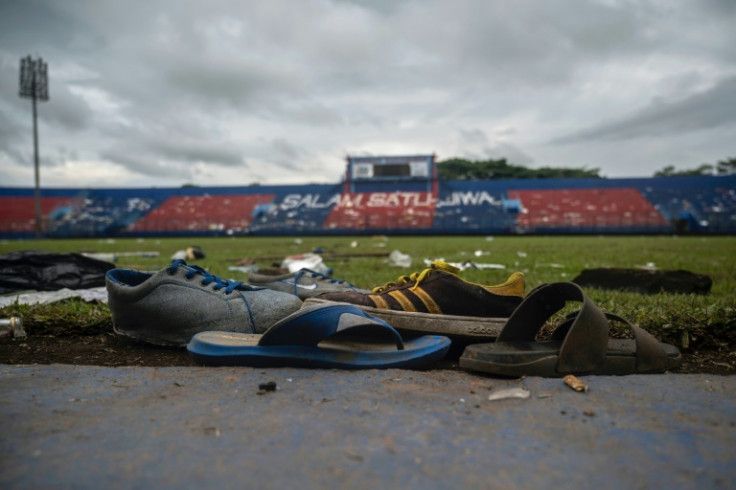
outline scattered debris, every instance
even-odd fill
[[[174,253],[171,258],[173,261],[178,259],[183,260],[192,261],[205,258],[206,256],[202,249],[198,246],[190,246],[184,250],[180,250]]]
[[[468,262],[463,263],[464,268],[463,270],[468,268],[473,269],[481,269],[479,270],[488,269],[495,269],[499,270],[506,269],[506,266],[502,264],[488,263],[477,263],[470,261],[466,261]]]
[[[107,303],[108,299],[107,291],[105,286],[84,289],[73,289],[65,288],[54,291],[26,291],[22,293],[13,293],[0,296],[0,307],[4,307],[14,304],[48,304],[71,298],[79,298],[88,303],[96,302],[103,303]]]
[[[117,262],[120,257],[129,257],[152,258],[157,258],[161,254],[157,251],[134,251],[130,252],[107,253],[97,252],[82,252],[82,255],[97,260],[109,262]]]
[[[637,267],[641,269],[650,270],[656,270],[657,268],[656,264],[653,262],[647,262],[646,264],[638,266]]]
[[[107,262],[111,262],[113,263],[118,261],[118,255],[114,253],[89,253],[83,252],[82,255],[89,258],[96,260]]]
[[[566,375],[563,379],[564,383],[572,389],[578,392],[588,392],[588,385],[583,382],[579,379],[573,375]]]
[[[324,264],[322,256],[314,253],[304,253],[306,254],[289,255],[282,260],[280,267],[287,270],[291,273],[298,271],[305,268],[322,274],[328,275],[332,275],[332,269],[325,264]]]
[[[275,392],[277,389],[277,383],[273,381],[269,381],[271,382],[263,383],[259,384],[259,389],[258,394],[261,395],[270,392]]]
[[[206,435],[211,435],[217,438],[221,437],[221,432],[219,428],[214,426],[212,427],[204,427],[203,430]]]
[[[16,338],[23,338],[28,337],[22,325],[22,321],[20,317],[11,317],[9,318],[4,318],[0,319],[0,337],[4,337],[8,336]]]
[[[259,266],[253,258],[249,257],[244,257],[239,259],[234,266],[229,266],[228,269],[230,271],[236,271],[244,273],[254,272],[259,270]]]
[[[388,265],[407,268],[411,267],[412,259],[410,255],[404,254],[398,250],[393,250],[389,255],[387,262],[388,262]]]
[[[476,269],[480,270],[487,269],[497,269],[499,270],[506,269],[506,266],[502,264],[484,263],[478,263],[471,261],[466,261],[462,262],[446,262],[450,265],[462,271],[468,269]],[[436,259],[425,259],[424,262],[429,267],[434,261],[439,260],[445,262],[444,258],[438,258]]]
[[[253,265],[241,266],[228,266],[227,270],[233,272],[238,272],[247,273],[254,272],[259,270],[259,266],[256,264],[251,264]]]
[[[525,399],[530,397],[530,391],[524,388],[520,387],[511,388],[500,390],[490,394],[488,397],[488,401],[493,401],[514,398]]]

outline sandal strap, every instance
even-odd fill
[[[522,303],[515,310],[498,336],[497,342],[512,341],[532,342],[549,318],[564,307],[567,301],[577,301],[583,303],[582,307],[573,318],[562,342],[557,367],[558,371],[578,372],[593,371],[601,368],[605,360],[608,336],[608,323],[604,314],[585,294],[581,287],[571,282],[559,282],[540,286],[529,293]]]
[[[506,341],[510,342],[519,341],[533,341],[537,334],[552,315],[564,307],[566,301],[556,294],[557,288],[552,284],[543,284],[529,292],[524,299],[512,313],[497,338],[498,342]]]
[[[659,341],[654,336],[644,329],[632,323],[620,316],[609,312],[604,312],[605,316],[607,320],[616,321],[625,325],[633,332],[636,349],[635,355],[637,370],[643,372],[650,371],[663,370],[668,367],[666,352]],[[551,336],[551,340],[563,340],[567,334],[578,312],[574,312],[567,315],[565,319],[556,327]]]
[[[380,336],[388,334],[393,338],[398,350],[404,350],[404,344],[401,336],[391,325],[380,319],[369,315],[355,306],[343,304],[334,305],[317,305],[301,309],[271,326],[263,335],[258,343],[260,345],[316,346],[322,341],[337,333],[354,330],[370,328],[372,336]]]
[[[643,372],[652,371],[664,370],[668,368],[667,354],[662,345],[654,336],[644,329],[615,314],[610,313],[606,313],[606,317],[610,320],[617,321],[627,326],[634,333],[635,346],[636,350],[635,355],[637,371]]]

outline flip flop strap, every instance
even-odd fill
[[[532,342],[549,318],[564,307],[567,301],[578,301],[583,304],[567,331],[560,350],[557,370],[575,372],[596,370],[604,364],[608,335],[608,323],[604,314],[586,295],[579,285],[569,282],[560,282],[543,285],[534,289],[514,311],[499,335],[497,342],[510,341]]]
[[[625,325],[633,332],[636,349],[635,355],[637,371],[647,371],[662,370],[667,368],[667,354],[660,343],[654,336],[644,329],[632,323],[620,316],[612,313],[606,312],[604,314],[607,320],[617,321]],[[552,334],[551,340],[563,340],[572,324],[573,321],[578,312],[574,312],[567,315],[566,319],[561,322]]]
[[[271,326],[263,335],[259,341],[259,345],[317,346],[320,342],[338,333],[354,330],[370,328],[372,333],[377,337],[389,334],[395,342],[398,350],[404,350],[404,345],[401,336],[392,326],[380,319],[369,315],[357,307],[348,305],[339,304],[337,305],[317,305],[299,310]]]

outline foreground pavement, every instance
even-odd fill
[[[383,488],[478,488],[734,488],[736,480],[736,378],[711,375],[593,376],[581,377],[589,386],[588,393],[576,393],[557,379],[532,378],[508,380],[449,370],[421,371],[392,370],[351,372],[328,370],[224,368],[112,368],[62,365],[0,366],[0,488]],[[488,400],[508,388],[526,388],[531,396],[525,399]],[[258,389],[271,381],[276,384],[275,392]]]

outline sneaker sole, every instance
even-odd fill
[[[134,341],[164,347],[185,347],[189,341],[180,336],[175,336],[174,334],[168,335],[165,333],[160,333],[157,335],[150,332],[145,332],[126,330],[113,326],[114,333],[120,336],[123,336]]]
[[[458,340],[473,342],[483,342],[494,341],[507,321],[507,318],[495,318],[463,316],[389,310],[359,305],[354,305],[366,312],[385,321],[402,333],[442,335]],[[305,300],[302,307],[319,304],[332,303],[337,302],[318,298],[310,298]]]

